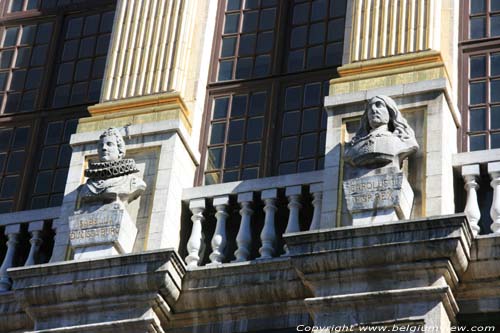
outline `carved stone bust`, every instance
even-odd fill
[[[351,141],[346,145],[344,158],[350,164],[355,167],[379,168],[388,165],[399,168],[403,159],[418,150],[418,144],[415,138],[414,132],[402,115],[393,99],[386,96],[375,96],[368,101],[367,107],[361,119],[360,127]]]
[[[124,203],[130,202],[134,200],[142,194],[146,188],[145,182],[133,174],[139,171],[136,167],[134,159],[124,159],[126,151],[124,139],[117,128],[109,128],[101,134],[98,146],[99,161],[89,161],[89,168],[85,170],[85,176],[89,178],[86,183],[81,187],[79,195],[80,203],[100,201],[104,204],[117,201]]]

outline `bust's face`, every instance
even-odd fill
[[[98,147],[99,159],[103,162],[111,161],[115,161],[120,159],[120,152],[116,141],[116,137],[113,135],[105,135],[100,141]]]
[[[384,101],[378,98],[375,98],[370,101],[368,108],[368,121],[372,129],[375,129],[381,126],[388,124],[390,119],[389,111],[388,111]]]

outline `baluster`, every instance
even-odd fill
[[[212,264],[219,264],[223,262],[224,257],[223,253],[227,242],[226,237],[226,220],[229,215],[226,211],[227,207],[229,203],[229,196],[214,197],[213,204],[216,209],[216,213],[215,216],[217,220],[216,228],[213,236],[211,242],[212,248],[212,252],[209,257]]]
[[[8,238],[7,245],[7,251],[4,260],[0,269],[0,291],[6,291],[10,290],[11,282],[9,278],[7,273],[7,269],[12,267],[14,262],[15,255],[18,242],[18,238],[20,231],[20,223],[15,225],[9,225],[5,227],[5,234]]]
[[[258,259],[265,259],[272,258],[275,251],[274,247],[276,239],[275,222],[275,215],[277,208],[275,204],[277,196],[277,189],[271,189],[262,191],[261,197],[265,204],[264,209],[265,215],[265,219],[263,228],[260,235],[262,245],[258,252],[262,255]]]
[[[25,266],[35,265],[35,258],[38,254],[42,241],[41,235],[42,233],[44,221],[36,221],[30,223],[28,229],[31,235],[30,243],[31,245],[29,254],[27,259],[25,263]]]
[[[492,221],[491,230],[496,234],[500,234],[500,162],[494,162],[488,164],[488,172],[490,175],[492,180],[490,184],[493,189],[493,196],[492,205],[490,210],[490,214],[493,222]]]
[[[241,221],[238,233],[236,238],[236,242],[238,247],[234,254],[236,259],[235,258],[234,262],[240,262],[248,260],[250,253],[250,248],[252,239],[251,230],[251,218],[253,211],[251,208],[251,204],[253,200],[253,192],[248,192],[239,194],[237,200],[241,207],[239,212],[241,216]]]
[[[479,187],[477,180],[480,174],[480,169],[478,164],[473,165],[467,165],[462,167],[462,176],[465,182],[465,186],[464,187],[467,192],[467,197],[466,204],[464,212],[467,217],[472,230],[474,237],[479,233],[480,229],[478,224],[481,217],[477,196],[477,191]]]
[[[313,197],[312,204],[314,208],[314,210],[313,215],[309,231],[310,230],[315,230],[320,229],[321,214],[322,206],[322,184],[320,183],[315,183],[317,184],[312,184],[310,187],[310,193],[312,193]]]
[[[285,231],[285,235],[287,233],[300,232],[299,216],[299,212],[302,207],[300,200],[302,190],[301,186],[293,186],[291,187],[287,187],[285,193],[289,201],[288,207],[289,211],[289,216],[287,226]],[[284,248],[285,254],[283,255],[288,255],[289,253],[287,245],[285,243]]]
[[[193,224],[191,234],[187,244],[188,255],[185,260],[188,267],[194,267],[198,266],[200,260],[199,253],[201,247],[202,241],[202,223],[204,219],[203,213],[205,209],[205,199],[196,199],[190,201],[189,208],[193,215],[191,218]]]

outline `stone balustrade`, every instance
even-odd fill
[[[463,196],[463,204],[458,206],[464,206],[464,212],[467,217],[474,235],[494,233],[500,235],[500,149],[493,150],[458,154],[454,156],[454,166],[459,173],[463,181],[465,192]]]
[[[29,266],[48,262],[51,256],[54,240],[54,233],[52,229],[52,221],[58,217],[60,207],[5,214],[0,214],[0,293],[11,290],[11,282],[8,272],[9,268],[24,266]]]
[[[183,218],[183,227],[189,236],[185,247],[186,255],[185,259],[188,267],[221,264],[231,262],[240,262],[256,259],[267,259],[287,255],[288,251],[282,239],[282,234],[318,229],[320,224],[322,193],[322,170],[298,175],[290,175],[221,184],[185,189],[183,193],[183,201],[187,207],[185,215],[190,215],[190,222]]]

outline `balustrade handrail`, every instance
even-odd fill
[[[465,165],[478,164],[483,165],[492,162],[500,161],[500,149],[492,149],[488,150],[484,150],[468,152],[459,153],[452,155],[452,164],[454,168],[458,168]]]
[[[182,201],[187,202],[191,200],[214,197],[222,195],[234,194],[263,191],[269,189],[281,188],[293,186],[314,184],[315,183],[323,183],[323,170],[316,171],[302,173],[278,176],[240,181],[189,188],[183,189]]]
[[[61,206],[56,206],[58,207],[53,207],[40,209],[20,211],[18,212],[6,213],[0,214],[0,226],[31,222],[45,220],[51,220],[59,218]]]

